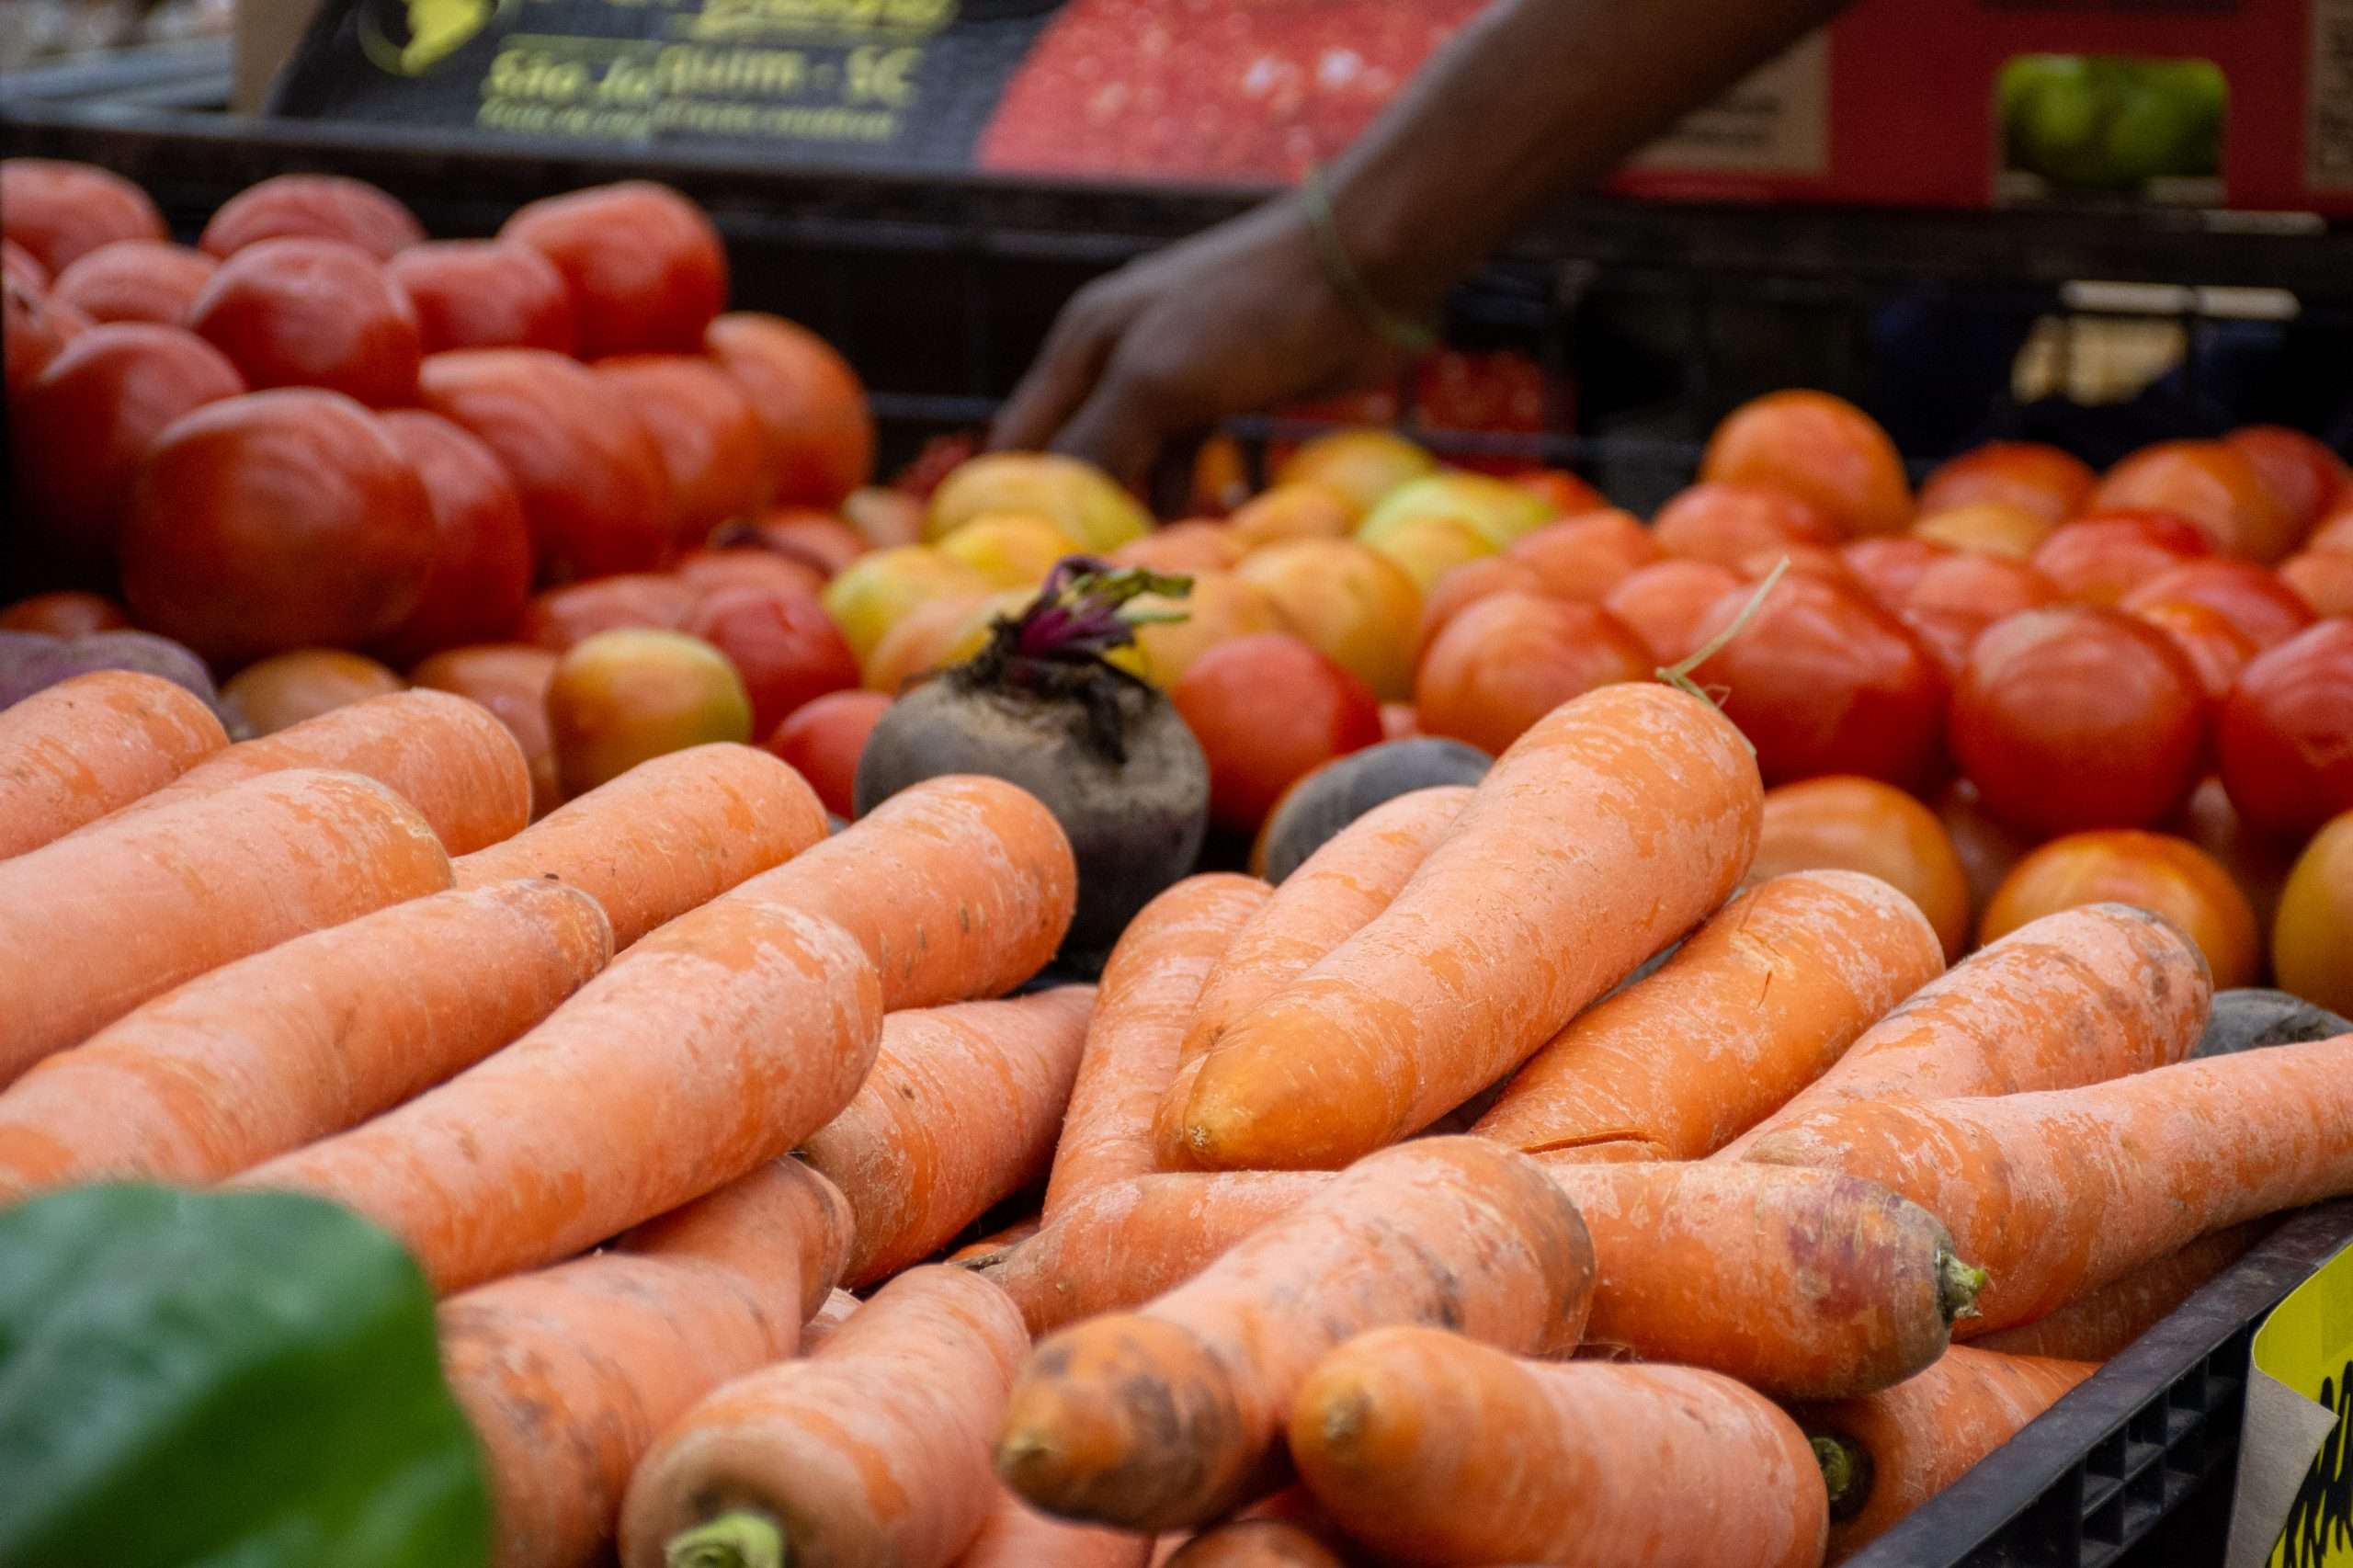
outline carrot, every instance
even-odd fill
[[[1753,1162],[1835,1167],[1883,1183],[1940,1216],[1967,1256],[1992,1273],[1972,1334],[2025,1324],[2153,1262],[2211,1230],[2353,1191],[2353,1035],[2161,1067],[2089,1087],[1970,1099],[1852,1104],[1815,1112],[1776,1131],[1748,1153]]]
[[[802,1326],[801,1333],[801,1348],[803,1354],[813,1353],[824,1341],[831,1337],[861,1304],[856,1296],[837,1286],[827,1293],[823,1302]]]
[[[448,858],[419,814],[379,784],[348,774],[301,770],[133,810],[0,863],[0,1084],[184,981],[292,937],[450,885]]]
[[[696,1400],[722,1383],[793,1353],[812,1301],[821,1301],[846,1256],[851,1220],[847,1199],[822,1177],[792,1160],[777,1160],[621,1239],[609,1250],[474,1289],[443,1302],[438,1315],[445,1374],[482,1443],[494,1499],[494,1568],[583,1568],[611,1538],[631,1471],[656,1437]]]
[[[209,706],[189,691],[160,677],[126,671],[104,671],[78,676],[48,687],[0,710],[0,860],[34,849],[162,787],[228,742],[221,723]]]
[[[1108,1184],[1150,1173],[1159,1163],[1152,1146],[1152,1121],[1178,1062],[1177,1045],[1203,994],[1203,984],[1239,929],[1267,903],[1270,889],[1256,878],[1212,872],[1178,882],[1150,902],[1126,927],[1103,970],[1102,983],[1046,1189],[1044,1210],[1050,1215]]]
[[[1276,1478],[1281,1425],[1293,1393],[1317,1358],[1354,1333],[1387,1323],[1444,1323],[1515,1349],[1563,1355],[1575,1344],[1586,1317],[1593,1277],[1593,1249],[1572,1204],[1532,1162],[1479,1139],[1424,1140],[1364,1158],[1299,1209],[1248,1236],[1191,1280],[1131,1313],[1095,1317],[1045,1340],[1014,1392],[997,1454],[998,1473],[1029,1502],[1060,1515],[1144,1530],[1196,1526],[1216,1519]]]
[[[972,1220],[1044,1174],[1075,1072],[1096,988],[1070,985],[1012,1000],[972,1003],[892,1014],[885,1019],[874,1067],[847,1106],[802,1145],[803,1157],[848,1194],[858,1221],[845,1279],[854,1287],[873,1282],[934,1253]]]
[[[307,1191],[345,1204],[403,1239],[443,1293],[561,1258],[729,1182],[793,1146],[846,1105],[875,1057],[881,1025],[879,985],[862,953],[840,928],[786,906],[721,899],[650,934],[517,1042],[373,1122],[245,1172],[237,1185]]]
[[[1686,1160],[1704,1156],[1770,1113],[1834,1063],[1859,1035],[1944,968],[1941,943],[1923,915],[1903,893],[1875,878],[1844,870],[1813,870],[1778,876],[1741,894],[1696,933],[1652,976],[1614,994],[1574,1020],[1527,1063],[1472,1131],[1528,1151],[1593,1160],[1632,1158]]]
[[[585,890],[601,903],[613,921],[615,947],[624,949],[647,932],[803,851],[826,835],[825,811],[791,767],[758,748],[722,743],[693,747],[646,761],[559,809],[510,838],[464,856],[453,867],[459,887],[471,887],[523,877],[550,877]]]
[[[1303,1382],[1289,1423],[1290,1449],[1307,1486],[1346,1531],[1380,1552],[1429,1564],[1590,1562],[1618,1568],[1813,1568],[1823,1557],[1827,1507],[1808,1437],[1772,1403],[1727,1377],[1691,1369],[1531,1362],[1436,1328],[1392,1326],[1362,1335],[1324,1358]]]
[[[2097,1362],[2110,1359],[2180,1306],[2203,1285],[2245,1256],[2270,1227],[2255,1221],[2204,1235],[2104,1287],[2092,1291],[2032,1322],[1984,1335],[1972,1342],[1975,1347],[2007,1354]]]
[[[611,937],[603,912],[585,895],[550,882],[524,881],[421,897],[281,944],[200,976],[137,1008],[77,1046],[45,1060],[0,1096],[0,1199],[97,1178],[210,1183],[342,1130],[399,1104],[494,1051],[540,1021],[608,960]]]
[[[961,1269],[938,1267],[915,1269],[886,1285],[811,1356],[740,1378],[704,1398],[670,1428],[637,1470],[622,1514],[622,1562],[630,1568],[662,1568],[683,1561],[705,1568],[747,1568],[790,1562],[793,1568],[838,1568],[887,1562],[898,1568],[942,1568],[979,1533],[999,1494],[988,1467],[989,1445],[1028,1343],[1017,1312],[996,1289]]]
[[[1032,975],[1053,956],[1075,908],[1076,871],[1068,841],[1048,810],[1017,786],[973,775],[936,778],[901,791],[844,832],[736,889],[729,898],[770,899],[798,905],[850,931],[881,971],[886,1006],[892,1011],[1000,995]]]
[[[2076,1087],[2183,1060],[2200,1038],[2212,992],[2205,962],[2195,945],[2160,916],[2122,904],[2103,903],[2047,915],[1996,941],[1919,990],[1861,1036],[1834,1068],[1722,1152],[1722,1158],[1739,1158],[1768,1132],[1820,1108],[1884,1098],[1931,1099]]]
[[[943,1262],[967,1264],[996,1258],[1036,1233],[1042,1225],[1042,1214],[1031,1213],[949,1253]]]
[[[1830,1496],[1830,1554],[1836,1561],[1858,1550],[1947,1487],[2098,1369],[2088,1362],[2008,1356],[1956,1346],[1921,1374],[1886,1390],[1852,1400],[1798,1406],[1793,1413],[1814,1440]]]
[[[1178,1568],[1345,1568],[1364,1557],[1360,1548],[1347,1540],[1323,1507],[1303,1486],[1291,1485],[1263,1499],[1231,1518],[1197,1534],[1165,1560]]]
[[[1482,782],[1456,824],[1384,911],[1297,980],[1230,1025],[1203,1063],[1183,1112],[1184,1142],[1193,1164],[1218,1168],[1336,1166],[1428,1123],[1510,1070],[1651,953],[1721,904],[1742,877],[1758,838],[1762,790],[1754,759],[1735,728],[1707,702],[1665,687],[1627,683],[1601,687],[1556,708],[1512,745]]]
[[[1040,1514],[1001,1487],[981,1532],[955,1561],[959,1568],[1143,1568],[1153,1553],[1154,1539],[1149,1536],[1073,1524]]]

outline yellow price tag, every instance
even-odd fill
[[[2353,1247],[2339,1252],[2281,1301],[2254,1335],[2230,1561],[2232,1568],[2268,1564],[2268,1568],[2353,1568],[2353,1426],[2344,1419],[2353,1405]]]

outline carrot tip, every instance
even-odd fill
[[[1990,1276],[1985,1269],[1968,1265],[1952,1253],[1939,1250],[1938,1258],[1940,1311],[1948,1325],[1965,1318],[1980,1315],[1976,1300],[1989,1282]]]
[[[779,1523],[764,1512],[738,1508],[670,1539],[665,1549],[666,1568],[787,1568],[787,1544]]]
[[[1813,1435],[1808,1439],[1821,1469],[1828,1496],[1831,1519],[1842,1523],[1859,1515],[1869,1499],[1873,1478],[1870,1456],[1861,1446],[1842,1436]]]

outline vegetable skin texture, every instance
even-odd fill
[[[1834,1064],[1859,1035],[1943,970],[1942,942],[1906,895],[1875,878],[1850,871],[1814,870],[1776,876],[1741,894],[1683,944],[1656,972],[1586,1010],[1529,1060],[1472,1131],[1529,1152],[1586,1159],[1697,1160],[1764,1119]]]
[[[1347,1532],[1380,1552],[1427,1564],[1593,1562],[1617,1568],[1812,1568],[1822,1561],[1828,1509],[1807,1437],[1772,1403],[1728,1378],[1694,1369],[1529,1361],[1436,1328],[1393,1326],[1361,1335],[1322,1359],[1302,1386],[1289,1425],[1290,1449],[1308,1487]]]
[[[613,922],[615,949],[625,949],[644,934],[805,850],[826,836],[825,812],[814,794],[790,766],[755,747],[722,743],[698,746],[650,759],[553,812],[512,837],[461,858],[452,867],[460,888],[478,886],[520,877],[547,877],[580,888],[597,900]]]
[[[1014,1392],[997,1453],[998,1474],[1029,1503],[1061,1516],[1144,1530],[1195,1527],[1213,1521],[1279,1477],[1280,1433],[1293,1394],[1317,1358],[1356,1332],[1391,1323],[1447,1324],[1516,1350],[1562,1356],[1576,1344],[1589,1306],[1594,1271],[1593,1247],[1569,1199],[1530,1161],[1479,1139],[1427,1139],[1360,1160],[1300,1209],[1247,1237],[1191,1280],[1135,1312],[1082,1322],[1043,1342]]]
[[[2264,1221],[2251,1221],[2204,1235],[2100,1289],[2092,1291],[2032,1322],[1988,1335],[1972,1342],[1973,1348],[2008,1354],[2095,1362],[2109,1360],[2179,1307],[2202,1286],[2243,1257],[2271,1227]]]
[[[131,671],[99,671],[62,682],[0,710],[0,860],[43,846],[165,785],[228,742],[220,721],[204,700],[170,681]]]
[[[1336,1167],[1426,1125],[1505,1074],[1649,955],[1720,905],[1736,885],[1758,843],[1763,785],[1739,732],[1709,703],[1661,686],[1620,684],[1585,694],[1547,714],[1500,758],[1455,824],[1385,911],[1296,981],[1232,1024],[1203,1063],[1184,1113],[1185,1146],[1195,1164],[1212,1168]]]
[[[387,1110],[505,1046],[544,1018],[610,959],[610,930],[602,911],[583,893],[545,881],[519,881],[422,896],[279,944],[191,980],[38,1065],[0,1096],[0,1201],[76,1182],[131,1178],[211,1184]]]
[[[1246,1517],[1212,1527],[1193,1536],[1164,1561],[1164,1568],[1347,1568],[1347,1560],[1333,1551],[1313,1530],[1293,1520]]]
[[[1144,1568],[1154,1550],[1153,1537],[1061,1521],[1029,1508],[1011,1493],[1001,1489],[980,1533],[956,1560],[957,1568]]]
[[[178,983],[294,937],[450,886],[448,858],[425,819],[386,788],[349,773],[291,770],[121,812],[0,865],[0,1085]]]

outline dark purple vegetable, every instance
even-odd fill
[[[222,712],[219,698],[205,665],[182,644],[149,633],[131,631],[108,631],[63,640],[36,633],[0,632],[0,709],[73,676],[102,670],[119,669],[150,674],[180,685]]]
[[[2207,1028],[2191,1057],[2205,1058],[2277,1045],[2332,1039],[2353,1031],[2353,1023],[2327,1009],[2282,991],[2256,988],[2236,988],[2215,994]]]
[[[1332,760],[1302,778],[1286,792],[1262,830],[1265,877],[1279,884],[1322,845],[1362,814],[1397,796],[1433,787],[1478,784],[1493,763],[1486,753],[1457,740],[1416,737],[1385,743]]]

